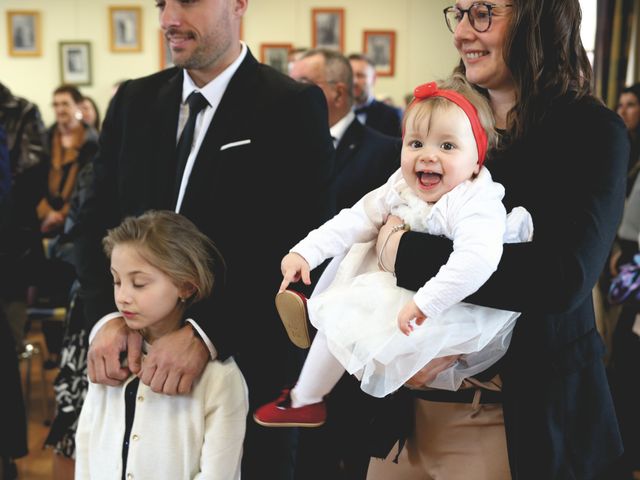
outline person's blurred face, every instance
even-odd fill
[[[247,6],[247,0],[156,0],[162,30],[168,43],[173,63],[177,66],[187,69],[194,78],[201,74],[205,76],[207,81],[212,79],[233,61],[240,48],[239,39],[239,30],[240,20]]]
[[[619,100],[617,108],[617,112],[622,118],[628,131],[635,131],[640,124],[640,99],[633,93],[628,92],[621,94]]]
[[[329,120],[330,126],[338,120],[334,101],[337,93],[336,86],[336,82],[328,80],[326,76],[325,64],[325,60],[323,56],[319,54],[303,58],[293,63],[290,71],[290,75],[294,80],[305,83],[311,83],[316,85],[321,88],[327,101],[329,113]]]
[[[354,85],[354,99],[356,104],[362,104],[366,102],[372,93],[375,82],[375,70],[369,63],[363,60],[355,60],[349,60],[353,71]]]
[[[511,13],[513,7],[500,7],[496,6],[492,11],[491,27],[486,32],[478,32],[471,26],[467,13],[455,29],[454,36],[454,43],[465,65],[467,79],[472,83],[489,90],[511,90],[515,88],[510,70],[504,60],[503,54]],[[474,0],[460,0],[454,5],[461,9],[468,9]],[[513,4],[517,0],[510,0],[503,3]],[[502,5],[502,2],[495,5]]]
[[[325,95],[328,103],[330,103],[332,91],[333,90],[332,83],[327,81],[325,70],[325,61],[323,55],[314,55],[312,56],[303,58],[293,63],[290,73],[291,78],[297,81],[305,83],[311,83],[320,87]]]
[[[95,124],[97,117],[97,113],[91,101],[85,98],[79,105],[80,110],[82,114],[82,118],[84,122],[91,126],[95,126]]]
[[[78,116],[80,116],[79,107],[74,101],[70,93],[65,92],[54,94],[52,105],[54,110],[56,122],[63,126],[67,126],[71,125],[78,120]]]

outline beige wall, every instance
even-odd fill
[[[82,92],[96,98],[103,115],[110,97],[112,84],[119,79],[139,77],[158,71],[160,63],[157,14],[153,0],[1,0],[0,5],[0,80],[17,94],[27,97],[39,105],[46,123],[50,124],[54,118],[50,107],[52,90],[60,83],[58,42],[68,40],[90,41],[92,50],[93,85],[81,87]],[[446,76],[457,62],[457,56],[443,18],[442,9],[453,2],[448,0],[324,0],[251,0],[243,24],[244,38],[255,56],[259,59],[261,43],[291,43],[295,46],[309,47],[311,42],[311,8],[345,8],[345,54],[362,50],[363,30],[396,30],[396,64],[394,77],[379,77],[376,94],[390,94],[397,104],[401,104],[404,95],[419,83]],[[141,53],[112,53],[109,48],[108,8],[112,5],[135,5],[143,7],[143,48]],[[8,57],[6,12],[13,10],[35,10],[41,13],[42,53],[40,57]]]

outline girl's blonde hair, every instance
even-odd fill
[[[197,302],[210,295],[214,283],[213,266],[225,268],[223,258],[211,240],[205,235],[189,220],[183,216],[170,211],[155,211],[151,210],[138,217],[126,217],[118,227],[109,230],[102,241],[105,253],[110,258],[115,246],[125,244],[133,245],[138,248],[138,253],[151,265],[166,274],[177,287],[181,288],[186,285],[192,285],[196,291],[189,300],[190,304]]]
[[[461,73],[455,73],[445,80],[436,82],[439,90],[452,90],[462,95],[475,107],[481,124],[487,135],[488,145],[488,150],[497,146],[499,136],[495,129],[495,121],[492,110],[486,97],[476,90],[472,86]],[[456,105],[451,101],[442,97],[429,97],[421,100],[412,102],[405,112],[403,120],[403,131],[406,131],[407,121],[411,116],[411,122],[414,127],[419,124],[429,114],[433,111],[445,110]]]

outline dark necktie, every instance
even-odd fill
[[[189,106],[189,111],[188,118],[183,129],[177,145],[177,168],[176,175],[175,198],[177,199],[180,189],[182,178],[191,150],[194,138],[194,133],[197,114],[209,104],[205,97],[201,93],[194,91],[187,97],[187,102]]]

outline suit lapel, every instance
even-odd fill
[[[176,69],[176,73],[159,89],[157,101],[154,102],[155,108],[151,120],[154,124],[152,129],[155,137],[154,142],[155,148],[154,169],[159,180],[157,184],[161,186],[158,192],[159,197],[157,204],[172,210],[175,206],[175,201],[173,193],[177,168],[176,149],[176,139],[180,105],[181,101],[183,74],[181,69]]]
[[[333,177],[337,177],[353,157],[358,150],[360,144],[364,133],[364,127],[357,119],[354,119],[345,132],[339,143],[336,151],[334,164]]]

